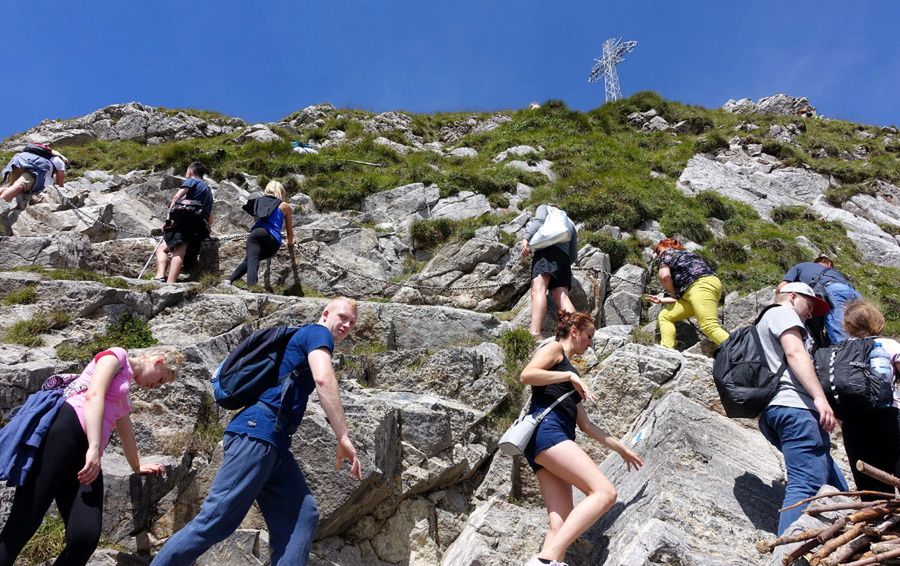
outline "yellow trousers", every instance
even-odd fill
[[[722,282],[715,275],[708,275],[695,280],[687,289],[676,303],[667,304],[658,316],[658,322],[662,346],[675,348],[676,333],[675,322],[693,317],[697,318],[701,331],[713,342],[718,345],[728,338],[729,334],[720,325],[718,321],[718,304],[723,291]]]

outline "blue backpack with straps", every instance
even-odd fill
[[[291,382],[290,375],[280,376],[279,371],[288,342],[301,327],[275,326],[254,332],[240,343],[217,368],[212,377],[213,394],[217,403],[225,409],[234,410],[252,405],[257,402],[261,394],[275,385],[284,382],[283,396]]]

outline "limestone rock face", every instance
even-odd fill
[[[245,125],[242,120],[225,116],[207,119],[200,118],[185,112],[153,107],[134,102],[109,106],[82,117],[66,120],[46,120],[18,137],[9,139],[0,146],[4,151],[19,151],[29,142],[60,144],[77,144],[95,140],[131,140],[147,143],[155,143],[201,137],[209,137],[232,132]]]
[[[741,114],[763,113],[778,114],[790,116],[812,116],[816,115],[816,110],[805,97],[794,97],[783,94],[778,94],[762,98],[755,104],[749,99],[729,100],[723,105],[722,109],[729,112]]]

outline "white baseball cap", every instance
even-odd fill
[[[824,300],[816,295],[810,286],[802,282],[792,282],[785,285],[781,288],[780,293],[794,293],[804,295],[813,299],[814,303],[813,316],[822,316],[830,312],[831,308],[829,304]]]

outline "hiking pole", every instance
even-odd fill
[[[140,272],[137,276],[137,279],[140,279],[144,273],[155,256],[158,249],[162,243],[164,238],[161,236],[154,250],[150,256]]]

